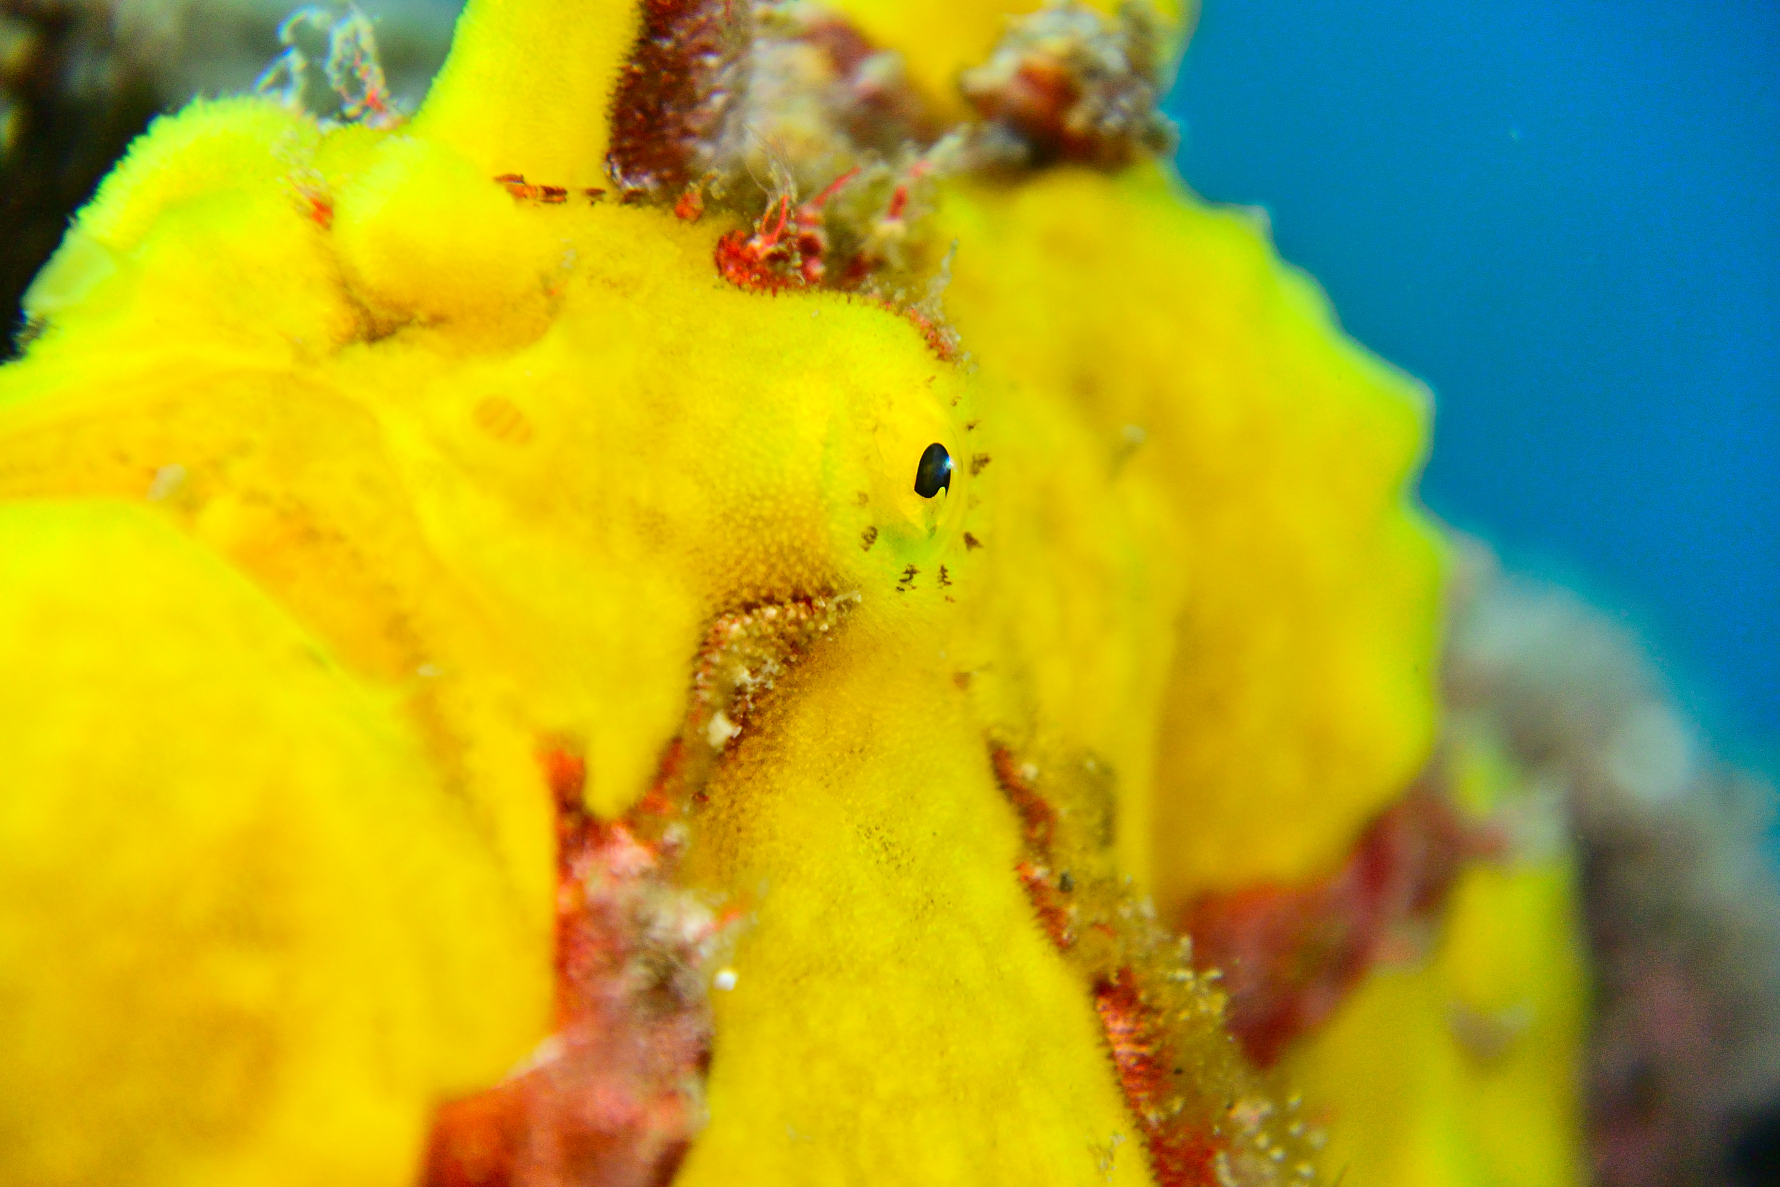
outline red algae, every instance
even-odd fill
[[[721,923],[708,909],[669,881],[679,851],[674,830],[662,827],[668,798],[653,794],[622,822],[600,822],[583,807],[585,763],[571,744],[556,743],[541,751],[540,761],[557,807],[557,1027],[525,1067],[487,1092],[445,1105],[438,1115],[427,1156],[425,1187],[558,1187],[596,1182],[605,1187],[648,1187],[669,1182],[703,1121],[702,1080],[710,1058],[711,1026],[702,971],[720,935]],[[664,762],[664,781],[677,764]]]
[[[740,104],[738,70],[746,53],[749,30],[748,5],[740,0],[642,0],[642,25],[631,54],[621,71],[611,107],[608,171],[624,194],[656,201],[672,201],[710,171],[711,155],[725,138],[727,123]]]
[[[1125,5],[1114,22],[1080,6],[1058,5],[1015,19],[987,62],[964,73],[959,89],[986,124],[977,137],[978,166],[1024,169],[1066,162],[1112,171],[1148,155],[1172,151],[1175,129],[1156,108],[1166,88],[1161,32],[1145,8]]]
[[[748,291],[768,293],[805,286],[802,276],[802,258],[794,237],[785,235],[790,213],[790,196],[782,195],[751,231],[739,229],[726,232],[719,240],[714,252],[714,263],[719,274],[730,283]]]
[[[1183,915],[1180,929],[1193,938],[1195,963],[1202,969],[1221,969],[1229,999],[1229,1027],[1252,1061],[1270,1067],[1291,1043],[1322,1025],[1374,965],[1407,951],[1434,925],[1466,860],[1495,852],[1499,844],[1489,832],[1466,823],[1446,797],[1423,785],[1380,814],[1359,839],[1340,869],[1304,886],[1262,885],[1199,898]]]
[[[1112,857],[1112,772],[1092,758],[1058,764],[1047,773],[1005,745],[991,745],[989,756],[996,780],[1021,824],[1022,856],[1015,869],[1041,928],[1088,988],[1115,1074],[1159,1187],[1227,1187],[1231,1184],[1274,1184],[1314,1175],[1305,1127],[1267,1102],[1273,1095],[1225,1029],[1224,1000],[1213,975],[1193,970],[1190,944],[1161,927],[1118,872]]]
[[[1094,985],[1093,1002],[1111,1051],[1126,1101],[1141,1119],[1162,1113],[1175,1088],[1169,1065],[1171,1054],[1162,1020],[1148,1007],[1135,986],[1135,974],[1127,967]],[[1210,1136],[1187,1126],[1146,1126],[1146,1141],[1158,1187],[1186,1187],[1193,1184],[1215,1184],[1217,1146]]]
[[[667,747],[651,788],[621,820],[601,821],[585,806],[586,763],[573,739],[550,739],[539,748],[539,761],[557,812],[556,1026],[526,1064],[490,1090],[440,1108],[429,1145],[423,1187],[564,1187],[595,1182],[604,1187],[652,1187],[669,1182],[704,1121],[703,1086],[713,1044],[706,971],[738,921],[739,910],[717,910],[674,881],[690,838],[690,822],[716,764],[784,672],[839,622],[854,602],[844,595],[807,597],[743,607],[713,620],[695,663],[686,716],[679,736]]]
[[[991,755],[998,783],[1021,819],[1024,840],[1028,849],[1044,854],[1050,850],[1056,823],[1056,811],[1042,799],[1023,776],[1011,751],[1005,748],[996,748]]]

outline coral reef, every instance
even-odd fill
[[[1581,901],[1592,959],[1594,1016],[1588,1078],[1594,1181],[1608,1187],[1762,1180],[1773,1171],[1774,1117],[1780,1110],[1780,890],[1759,841],[1774,810],[1773,789],[1712,759],[1697,730],[1673,704],[1629,637],[1567,592],[1503,575],[1483,547],[1469,541],[1456,584],[1448,683],[1454,731],[1503,749],[1525,781],[1561,803],[1580,849]]]

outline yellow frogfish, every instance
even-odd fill
[[[1341,335],[1315,285],[1278,261],[1257,218],[1192,198],[1164,163],[1173,132],[1155,108],[1194,16],[1175,5],[924,0],[470,0],[446,64],[411,118],[389,103],[361,17],[339,20],[325,62],[292,49],[256,95],[197,102],[153,125],[103,183],[27,296],[31,339],[0,380],[0,1181],[20,1185],[322,1184],[1563,1184],[1577,1181],[1581,979],[1567,850],[1542,836],[1484,744],[1435,751],[1442,546],[1410,490],[1428,432],[1425,393]],[[301,104],[316,83],[342,96],[332,119]]]

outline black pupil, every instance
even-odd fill
[[[915,491],[924,498],[933,498],[942,490],[949,490],[953,467],[952,459],[944,446],[934,442],[926,448],[919,461],[914,486]]]

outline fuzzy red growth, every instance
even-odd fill
[[[672,816],[676,809],[671,789],[680,785],[685,764],[686,747],[683,739],[675,738],[668,746],[659,764],[657,776],[649,789],[631,810],[630,816],[639,820],[658,821]]]
[[[657,1187],[670,1181],[688,1147],[700,1118],[699,1085],[710,1055],[710,1023],[698,970],[702,946],[718,925],[665,882],[674,855],[631,822],[602,823],[583,808],[585,762],[570,746],[552,745],[539,754],[544,776],[558,807],[557,1027],[526,1068],[486,1092],[445,1105],[437,1116],[427,1155],[424,1187],[565,1187],[594,1183],[616,1187]]]
[[[799,273],[805,286],[820,285],[826,279],[828,241],[823,222],[825,208],[832,199],[862,171],[856,166],[842,173],[812,199],[797,208],[795,219],[796,236],[795,241]]]
[[[684,191],[676,202],[673,211],[676,217],[684,221],[695,222],[701,218],[706,208],[702,191],[695,186]]]
[[[1046,867],[1023,861],[1015,869],[1045,933],[1059,950],[1066,950],[1074,945],[1075,939],[1071,926],[1071,913],[1060,889],[1053,884],[1051,872]]]
[[[851,609],[853,597],[818,595],[757,604],[719,616],[709,627],[693,669],[692,701],[682,737],[711,739],[708,731],[720,713],[736,731],[746,727],[761,695],[771,691],[777,680]],[[682,744],[670,752],[669,760],[693,801],[700,802],[703,781],[696,772],[698,747]],[[719,751],[728,742],[710,742]]]
[[[1029,779],[1022,771],[1013,753],[1005,747],[996,747],[992,752],[992,761],[998,782],[1020,817],[1026,846],[1030,852],[1048,859],[1056,822],[1055,810],[1033,788]]]
[[[1067,64],[1054,58],[1035,55],[1025,59],[1002,90],[974,94],[971,99],[981,115],[1014,126],[1040,146],[1045,156],[1070,160],[1090,158],[1095,148],[1091,138],[1074,129],[1070,117],[1082,98],[1081,86]]]
[[[331,229],[335,211],[333,202],[326,194],[305,186],[298,188],[298,195],[302,201],[305,217],[324,230]]]
[[[731,283],[748,291],[766,293],[818,287],[849,292],[863,287],[883,261],[872,249],[860,250],[838,261],[831,259],[829,236],[824,222],[826,206],[863,171],[857,166],[842,173],[811,199],[793,208],[789,194],[782,194],[771,203],[751,230],[733,230],[721,236],[713,254],[718,273]],[[948,363],[957,358],[957,335],[929,311],[886,298],[871,298],[882,307],[908,319],[937,358]],[[911,186],[931,168],[928,162],[917,162],[906,180],[895,187],[879,229],[890,229],[901,222],[909,210]],[[679,205],[675,213],[687,217]]]
[[[607,161],[609,173],[624,193],[662,200],[681,193],[699,179],[701,151],[716,142],[734,102],[736,89],[730,81],[746,42],[746,24],[732,0],[642,0],[640,32],[615,88],[610,120],[611,138]]]
[[[900,186],[898,191],[906,201],[908,186],[932,174],[935,167],[931,157],[923,157],[915,162],[910,168],[907,175],[907,182]]]
[[[569,745],[553,745],[543,750],[539,758],[559,816],[559,861],[564,855],[560,828],[565,820],[584,814],[583,796],[585,787],[586,773],[585,759]]]
[[[909,183],[905,182],[897,185],[894,190],[885,214],[885,222],[901,222],[907,209],[909,198]]]
[[[939,322],[915,308],[909,308],[902,311],[920,334],[928,346],[941,361],[950,362],[956,358],[955,335]]]
[[[1432,926],[1466,860],[1496,851],[1492,834],[1464,823],[1445,797],[1420,787],[1381,814],[1365,832],[1340,870],[1319,881],[1303,886],[1263,885],[1201,898],[1183,915],[1183,930],[1192,937],[1196,964],[1222,970],[1229,999],[1230,1028],[1251,1059],[1260,1067],[1272,1066],[1291,1042],[1324,1023],[1368,970],[1414,939],[1414,928]]]
[[[858,166],[843,172],[813,198],[793,208],[789,194],[783,194],[769,205],[752,231],[734,230],[721,237],[713,255],[720,274],[730,282],[750,291],[765,292],[821,286],[829,279],[827,256],[828,242],[823,216],[828,203],[862,172]]]
[[[796,267],[795,246],[784,234],[790,217],[790,197],[783,194],[764,214],[752,232],[738,229],[725,233],[715,247],[714,258],[719,273],[729,282],[749,291],[774,292],[787,288],[802,287],[801,273]]]
[[[1122,967],[1111,977],[1097,982],[1093,990],[1094,1005],[1110,1047],[1125,1099],[1140,1123],[1158,1187],[1209,1187],[1219,1182],[1216,1171],[1217,1146],[1207,1135],[1187,1125],[1159,1120],[1168,1114],[1170,1101],[1179,1094],[1174,1084],[1179,1070],[1170,1067],[1167,1038],[1156,1012],[1145,1004],[1131,969]]]
[[[1144,154],[1168,151],[1173,139],[1172,127],[1155,109],[1162,89],[1157,57],[1162,34],[1144,8],[1126,6],[1110,21],[1078,5],[1051,5],[1025,17],[1012,20],[990,59],[960,76],[960,91],[984,120],[997,125],[1022,147],[1020,167],[1041,167],[1067,161],[1108,170],[1122,168]]]
[[[1172,1065],[1167,1016],[1145,1000],[1136,972],[1126,965],[1092,975],[1092,997],[1126,1103],[1141,1130],[1157,1187],[1215,1187],[1218,1182],[1216,1162],[1219,1145],[1215,1137],[1192,1123],[1179,1109],[1181,1071]],[[1055,863],[1052,847],[1058,823],[1057,811],[1033,787],[1033,774],[1023,769],[1009,748],[994,747],[990,757],[998,783],[1019,816],[1027,859],[1015,869],[1044,931],[1060,951],[1067,953],[1075,946],[1072,908],[1067,904],[1061,876],[1054,882],[1050,869]],[[1104,921],[1091,921],[1088,926],[1116,940],[1116,929]]]

